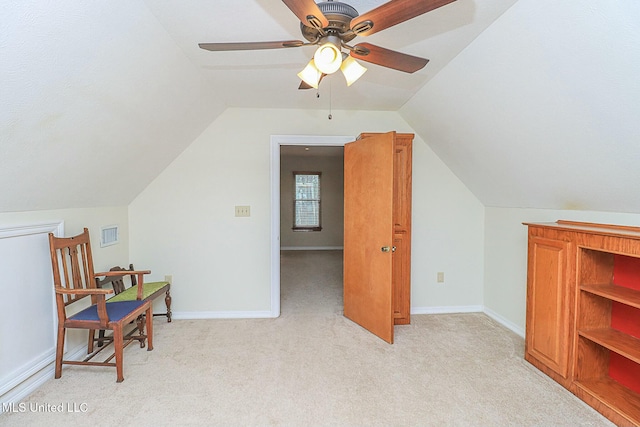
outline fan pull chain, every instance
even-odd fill
[[[333,116],[332,115],[332,87],[331,80],[329,80],[329,109],[328,120],[332,120]],[[316,94],[316,98],[319,99],[320,99],[320,91],[318,87]]]
[[[332,120],[332,87],[331,80],[329,80],[329,109],[328,120]]]

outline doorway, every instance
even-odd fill
[[[275,135],[271,137],[270,149],[271,153],[271,260],[271,317],[279,317],[281,310],[281,273],[280,269],[281,261],[280,249],[281,245],[280,237],[281,233],[281,218],[280,169],[280,156],[281,146],[295,146],[318,147],[345,146],[343,145],[356,139],[352,136],[321,136]]]

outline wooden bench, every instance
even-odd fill
[[[152,302],[157,298],[163,295],[166,307],[166,313],[153,313],[153,316],[167,316],[167,322],[172,322],[172,317],[171,306],[172,298],[170,293],[171,283],[166,281],[148,282],[143,282],[143,275],[151,272],[147,270],[143,271],[136,271],[131,263],[127,269],[117,266],[110,269],[108,277],[103,273],[96,273],[96,284],[97,288],[101,289],[110,284],[115,294],[115,296],[105,301],[108,303],[141,300]],[[104,339],[104,330],[99,331],[98,346],[102,346]],[[143,319],[138,317],[137,321],[138,331],[142,331],[144,326]],[[125,284],[125,276],[130,276],[131,285],[127,288]],[[113,272],[122,271],[122,275],[113,275]],[[137,330],[135,329],[128,334],[130,337]],[[138,282],[142,283],[141,287],[138,286]],[[141,341],[141,347],[145,344]],[[101,280],[99,277],[105,275]]]

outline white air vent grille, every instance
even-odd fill
[[[100,247],[104,247],[112,245],[119,243],[119,230],[117,225],[107,226],[101,227],[101,232]]]

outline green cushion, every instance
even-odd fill
[[[136,300],[137,296],[137,285],[129,288],[117,295],[107,300],[107,302],[128,301]],[[152,282],[143,284],[143,299],[145,299],[152,294],[168,284],[169,282],[164,281],[160,282]]]

